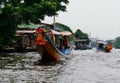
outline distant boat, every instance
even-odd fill
[[[96,46],[97,51],[99,51],[110,52],[111,51],[113,47],[111,43],[110,42],[98,41],[97,44],[97,48]]]
[[[44,30],[39,31],[41,32],[39,33],[38,31],[38,36],[40,35],[42,37],[42,41],[40,40],[40,43],[38,39],[41,39],[38,37],[37,39],[38,43],[37,41],[36,44],[37,50],[41,57],[43,61],[57,61],[61,59],[62,58],[68,58],[72,56],[71,53],[73,49],[71,47],[67,49],[66,49],[64,53],[61,52],[63,51],[60,51],[58,47],[56,45],[54,41],[54,39],[52,39],[50,35],[52,34],[53,36],[53,34],[56,35],[63,35],[70,36],[72,33],[68,31],[60,32],[54,31],[56,30],[45,28],[44,26]],[[45,29],[45,31],[49,33],[44,33],[44,35],[42,31],[44,31]]]

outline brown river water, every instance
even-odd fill
[[[62,59],[61,61],[55,62],[51,62],[47,63],[43,62],[40,61],[40,57],[38,53],[37,52],[21,53],[12,54],[6,55],[1,55],[0,58],[0,83],[120,83],[120,49],[114,49],[110,52],[112,53],[96,52],[95,48],[91,50],[75,50],[73,53],[73,57],[72,57],[69,59]]]

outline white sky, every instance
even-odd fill
[[[120,0],[69,0],[70,2],[68,6],[67,4],[67,12],[61,13],[63,12],[59,12],[59,14],[56,18],[56,22],[58,22],[66,25],[70,27],[73,31],[74,32],[78,29],[82,30],[84,32],[89,34],[90,33],[91,33],[91,37],[97,37],[101,39],[113,39],[118,36],[120,36]],[[44,22],[49,23],[53,23],[53,18],[49,18],[47,17]]]

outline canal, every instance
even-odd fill
[[[36,52],[23,53],[19,53],[7,55],[1,55],[0,58],[0,83],[120,83],[120,78],[119,80],[120,74],[120,50],[118,49],[114,49],[110,52],[112,53],[96,52],[95,48],[91,50],[75,50],[73,53],[73,57],[69,59],[64,59],[58,62],[50,62],[48,63],[42,62],[39,60],[40,58],[39,54]]]

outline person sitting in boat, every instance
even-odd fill
[[[61,51],[64,55],[65,53],[65,48],[66,47],[62,46]]]
[[[104,44],[103,43],[99,43],[97,49],[100,50],[104,50]]]
[[[63,41],[63,46],[65,46],[65,49],[68,47],[69,41],[67,37],[67,36],[62,37],[64,38]]]
[[[61,38],[59,39],[60,43],[58,47],[61,52],[62,50],[63,44],[63,40]]]

